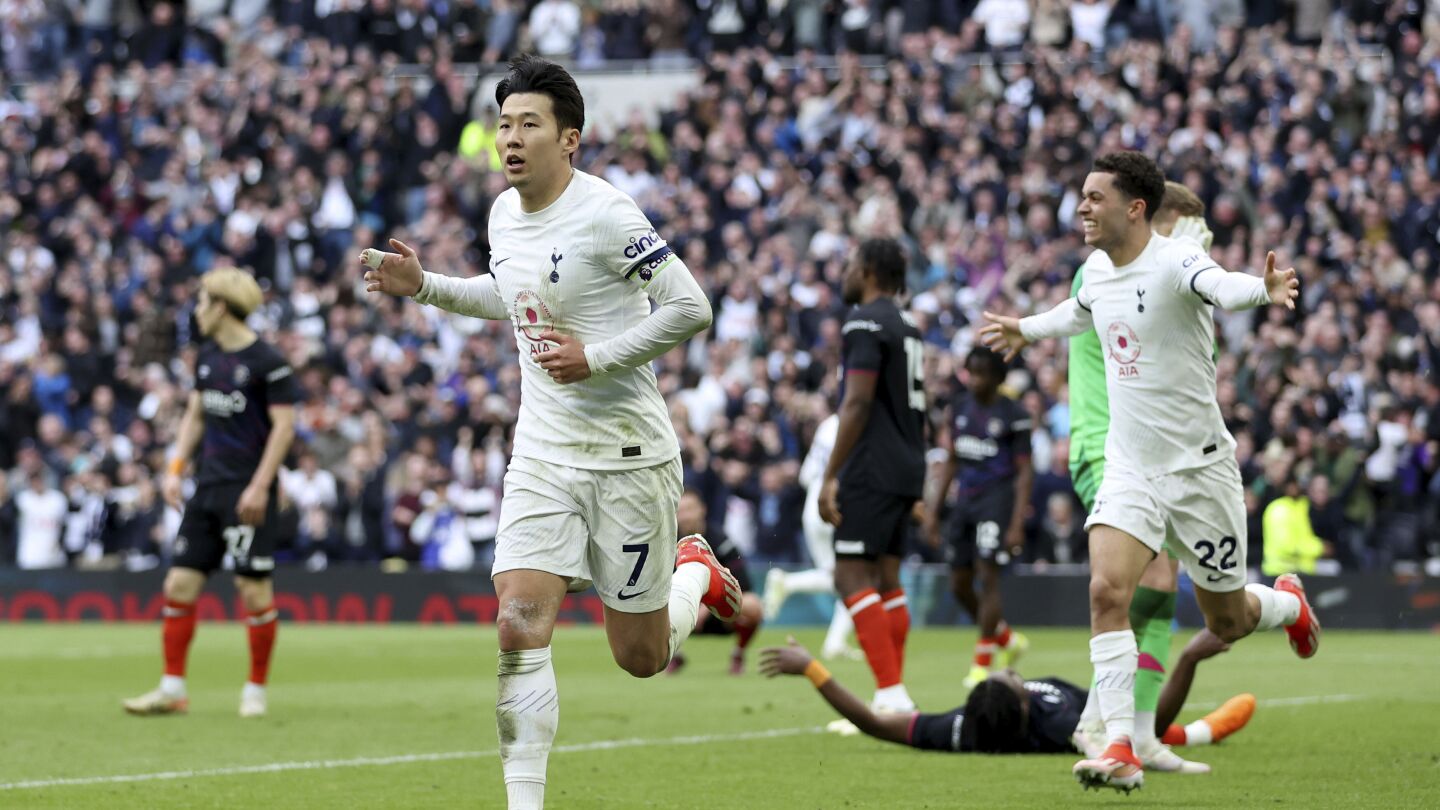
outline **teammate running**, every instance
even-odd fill
[[[940,444],[948,450],[925,519],[927,540],[938,549],[940,512],[958,469],[960,494],[954,505],[951,538],[945,553],[952,567],[951,587],[956,598],[976,622],[979,632],[972,668],[962,684],[971,689],[989,677],[996,655],[1004,655],[1000,670],[1010,666],[1028,646],[1028,640],[1004,621],[999,584],[1000,570],[1023,551],[1025,511],[1029,503],[1033,478],[1031,458],[1032,417],[1014,400],[1000,392],[1007,366],[1000,355],[984,347],[976,347],[967,358],[968,388],[949,409],[948,432]],[[973,585],[978,572],[982,590],[978,598]]]
[[[1317,651],[1319,628],[1297,576],[1280,577],[1275,588],[1245,582],[1246,523],[1241,480],[1231,438],[1216,403],[1213,306],[1239,310],[1268,303],[1293,308],[1299,287],[1293,269],[1278,272],[1271,252],[1262,278],[1225,272],[1198,245],[1153,234],[1150,223],[1164,193],[1164,177],[1153,161],[1136,152],[1121,152],[1100,157],[1086,180],[1079,209],[1087,243],[1106,255],[1092,257],[1078,295],[1045,314],[1020,319],[987,313],[981,339],[1012,357],[1033,340],[1076,335],[1092,327],[1103,341],[1111,416],[1106,448],[1107,470],[1086,525],[1090,533],[1092,658],[1099,706],[1110,744],[1101,757],[1083,759],[1072,769],[1083,786],[1130,790],[1143,784],[1143,767],[1134,754],[1134,686],[1138,653],[1127,612],[1145,567],[1165,545],[1188,568],[1208,628],[1230,643],[1255,631],[1285,626],[1295,651],[1306,659]]]
[[[1132,748],[1147,769],[1194,774],[1210,772],[1209,765],[1185,760],[1161,744],[1151,721],[1155,716],[1171,648],[1171,627],[1175,613],[1178,559],[1163,551],[1146,567],[1128,611],[1139,654],[1135,684],[1136,732]],[[1088,512],[1091,508],[1104,472],[1104,445],[1108,427],[1109,409],[1105,385],[1104,358],[1097,335],[1091,330],[1070,339],[1068,384],[1070,409],[1070,471],[1076,492]],[[1195,194],[1179,183],[1167,180],[1163,199],[1151,225],[1156,234],[1193,240],[1208,252],[1213,237],[1204,221],[1205,206]],[[1096,756],[1103,752],[1105,735],[1093,687],[1082,717],[1082,739],[1100,743],[1085,754]],[[1071,295],[1081,289],[1085,268],[1078,267]]]
[[[839,422],[838,415],[831,414],[819,423],[799,473],[799,481],[806,489],[806,499],[802,516],[802,529],[813,568],[790,573],[780,568],[771,568],[766,577],[763,604],[765,621],[775,621],[786,599],[793,594],[834,594],[834,528],[820,517],[819,504],[823,476],[833,449]],[[842,601],[836,599],[831,622],[821,649],[822,658],[831,659],[860,653],[849,646],[848,638],[853,626],[849,613]]]
[[[219,268],[202,276],[194,315],[201,335],[206,339],[197,358],[196,389],[190,395],[161,491],[166,502],[181,509],[183,476],[198,444],[201,448],[194,493],[185,506],[171,565],[164,582],[163,644],[164,674],[157,689],[122,703],[127,712],[138,715],[185,713],[189,705],[185,679],[188,651],[196,629],[195,603],[209,576],[229,556],[234,564],[234,583],[246,610],[251,665],[249,677],[241,692],[240,717],[262,717],[267,711],[266,683],[277,630],[272,581],[277,528],[277,473],[292,443],[298,391],[290,365],[275,348],[261,341],[244,321],[262,302],[262,293],[254,278],[237,268]]]
[[[616,664],[638,678],[660,673],[693,629],[700,603],[727,622],[736,619],[741,590],[700,536],[676,540],[676,510],[682,489],[680,446],[649,363],[711,324],[710,304],[686,266],[661,238],[632,199],[602,180],[572,168],[584,120],[584,101],[571,75],[555,63],[521,55],[495,90],[500,113],[496,144],[510,188],[498,197],[489,216],[490,273],[465,279],[424,271],[414,250],[395,239],[389,243],[399,254],[365,251],[367,288],[470,316],[512,321],[521,361],[522,393],[511,461],[506,476],[492,572],[498,596],[499,676],[496,715],[509,807],[516,810],[543,807],[546,765],[558,724],[559,702],[549,643],[564,595],[594,584],[604,604],[606,632]]]
[[[913,318],[899,308],[896,298],[904,289],[905,260],[898,244],[894,240],[876,238],[861,243],[851,257],[842,281],[842,299],[853,307],[843,327],[844,390],[835,445],[824,474],[819,505],[821,517],[835,528],[835,585],[851,615],[858,638],[876,681],[874,705],[883,711],[908,712],[915,706],[902,683],[904,648],[911,618],[899,577],[900,556],[913,507],[922,494],[925,471],[924,425],[927,402],[923,385],[923,343]]]

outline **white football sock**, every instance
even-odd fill
[[[872,703],[875,708],[885,711],[903,712],[913,710],[915,705],[903,684],[896,684],[892,686],[876,689]]]
[[[1095,688],[1108,739],[1112,743],[1121,738],[1133,739],[1135,734],[1134,682],[1138,664],[1138,647],[1133,632],[1129,629],[1098,634],[1090,642],[1091,659],[1095,672]]]
[[[1087,699],[1082,711],[1080,723],[1081,728],[1104,724],[1100,709],[1098,691],[1092,682],[1092,687],[1087,694]]]
[[[185,677],[181,676],[163,675],[159,687],[161,692],[170,697],[185,697],[187,693]]]
[[[700,601],[710,586],[710,568],[702,563],[690,562],[679,566],[673,573],[668,611],[670,624],[669,650],[671,659],[693,631],[701,608]]]
[[[542,810],[547,760],[558,726],[558,693],[551,658],[551,647],[500,653],[496,716],[502,765],[509,801],[509,810]]]
[[[1259,602],[1260,614],[1255,633],[1293,624],[1299,618],[1301,606],[1299,599],[1294,594],[1276,590],[1261,584],[1249,584],[1244,587],[1248,594],[1255,596]]]
[[[830,625],[823,645],[821,650],[842,650],[847,644],[849,635],[853,627],[853,621],[849,612],[845,607],[843,601],[837,599],[834,608]]]
[[[1186,745],[1189,746],[1211,744],[1213,737],[1213,730],[1205,720],[1201,719],[1185,725]]]
[[[790,594],[799,593],[832,593],[834,589],[834,580],[833,573],[820,569],[811,569],[786,573],[785,584],[786,592]]]
[[[1156,711],[1136,711],[1134,721],[1134,732],[1133,743],[1136,751],[1145,750],[1147,751],[1159,745],[1159,741],[1156,737],[1154,732],[1156,719]]]
[[[257,697],[263,699],[266,694],[266,686],[257,684],[247,681],[242,688],[242,698]]]

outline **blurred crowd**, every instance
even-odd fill
[[[1440,556],[1440,11],[1417,0],[1277,3],[1120,0],[939,2],[700,0],[396,0],[152,3],[0,0],[0,52],[8,75],[33,75],[0,102],[0,565],[152,568],[165,562],[178,517],[158,500],[155,482],[193,382],[197,339],[190,315],[199,274],[222,265],[250,268],[267,293],[251,324],[295,364],[303,393],[296,446],[282,476],[287,560],[314,568],[379,560],[453,570],[487,565],[520,389],[511,328],[363,293],[353,257],[393,235],[417,246],[427,267],[468,276],[485,267],[487,209],[506,184],[493,158],[494,113],[455,66],[531,48],[569,60],[698,58],[701,81],[650,123],[639,113],[605,141],[588,131],[576,165],[633,195],[712,297],[713,328],[655,363],[684,451],[687,483],[705,497],[713,524],[758,560],[803,564],[797,472],[817,423],[837,405],[843,260],[860,237],[896,237],[910,254],[909,301],[928,343],[927,371],[936,419],[959,386],[981,309],[1028,313],[1060,302],[1086,252],[1073,219],[1080,184],[1094,155],[1115,149],[1142,149],[1207,202],[1216,258],[1228,269],[1257,273],[1269,249],[1301,272],[1301,307],[1219,315],[1219,403],[1236,438],[1247,487],[1252,565],[1268,570],[1381,569]],[[1070,492],[1065,344],[1033,346],[1011,370],[1007,387],[1034,417],[1035,482],[1025,557],[1037,566],[1084,562],[1083,513]],[[423,65],[419,79],[394,78],[397,62]]]

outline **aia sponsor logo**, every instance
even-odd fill
[[[532,357],[550,348],[548,342],[541,340],[540,335],[554,327],[553,316],[549,308],[536,292],[529,290],[521,290],[516,296],[512,305],[512,320],[518,335],[528,344],[528,353]]]

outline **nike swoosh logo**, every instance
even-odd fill
[[[495,261],[494,266],[497,267],[510,259],[512,257],[504,257],[506,258],[499,259]]]
[[[623,590],[617,593],[617,597],[622,601],[631,599],[647,593],[649,589],[647,589],[642,591],[629,594],[624,593]]]
[[[1211,575],[1207,575],[1206,582],[1212,583],[1220,581],[1226,578],[1224,574],[1213,574]]]

